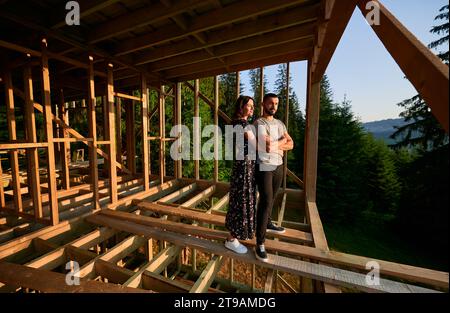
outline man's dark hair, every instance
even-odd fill
[[[272,98],[278,98],[278,95],[273,93],[269,93],[264,96],[263,101],[264,103],[267,99]]]

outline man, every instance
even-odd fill
[[[266,231],[270,232],[283,233],[285,232],[284,228],[273,224],[271,220],[271,216],[274,200],[283,180],[283,157],[284,151],[292,150],[294,146],[292,138],[290,136],[284,123],[274,117],[278,109],[279,100],[277,95],[271,93],[264,96],[263,103],[263,115],[255,121],[254,125],[257,131],[258,137],[258,152],[256,170],[256,181],[260,197],[257,211],[256,226],[256,238],[257,244],[255,250],[256,257],[260,260],[265,262],[269,260],[264,246]]]

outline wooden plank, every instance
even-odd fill
[[[139,201],[137,200],[132,203],[142,210],[146,210],[172,216],[175,216],[208,224],[220,226],[222,227],[225,226],[225,216],[221,216],[190,210],[185,205],[177,207],[171,207],[155,203],[151,203],[146,201]],[[286,229],[285,234],[268,233],[267,236],[282,239],[289,240],[294,242],[303,243],[312,243],[312,238],[311,234],[291,229]]]
[[[375,1],[374,3],[379,7],[380,21],[379,25],[371,25],[373,29],[388,51],[427,104],[430,108],[433,114],[445,130],[449,133],[449,94],[448,90],[449,82],[449,67],[419,40],[397,19],[389,11],[381,2]],[[358,6],[365,17],[369,12],[366,6],[367,1],[358,1]]]
[[[45,131],[48,144],[47,153],[47,170],[49,190],[48,189],[50,208],[50,219],[53,225],[58,224],[59,222],[59,218],[58,205],[56,179],[55,154],[53,142],[53,115],[51,109],[50,84],[47,50],[47,43],[45,39],[43,39],[41,44],[42,52],[42,80],[43,96],[42,98],[44,110]]]
[[[134,96],[121,93],[117,92],[114,92],[114,96],[120,98],[132,100],[141,102],[142,100],[143,99],[135,96]]]
[[[98,184],[99,180],[98,168],[97,149],[97,132],[96,113],[95,109],[96,105],[95,86],[93,64],[94,59],[90,55],[89,59],[88,80],[88,113],[89,137],[93,139],[89,146],[89,164],[91,184],[91,190],[93,193],[94,209],[101,209],[100,203],[99,190]]]
[[[144,190],[149,190],[150,163],[149,142],[147,139],[149,130],[148,127],[149,120],[148,117],[148,92],[146,79],[144,75],[141,75],[141,86],[142,108],[142,162],[143,170],[144,186]],[[160,181],[161,185],[164,182],[163,177],[160,176]]]
[[[406,293],[417,292],[434,292],[436,291],[424,288],[388,280],[381,278],[380,285],[375,285],[371,286],[366,283],[366,275],[323,265],[306,262],[286,257],[269,254],[269,262],[264,262],[260,261],[255,258],[253,253],[241,254],[236,254],[228,249],[222,244],[209,241],[191,236],[182,235],[137,224],[126,221],[108,217],[93,216],[88,219],[92,222],[108,224],[108,226],[125,231],[159,239],[171,242],[177,245],[184,246],[189,246],[210,253],[227,257],[231,257],[241,261],[281,271],[290,273],[297,276],[302,276],[332,284],[353,288],[366,292],[402,292]],[[315,248],[297,245],[297,250],[306,249],[311,249],[322,254],[323,252]],[[448,289],[448,273],[441,274],[441,279],[446,276],[445,284]],[[383,264],[380,269],[384,269]],[[277,244],[285,244],[280,242]]]
[[[0,262],[0,281],[8,285],[18,285],[24,288],[28,288],[42,292],[55,293],[68,293],[81,292],[92,293],[107,292],[111,293],[126,292],[147,292],[149,291],[133,289],[113,284],[91,281],[80,280],[80,285],[68,285],[66,282],[66,274],[62,274],[39,269],[34,269],[26,266],[5,262]]]
[[[200,276],[190,290],[189,293],[202,293],[207,292],[209,288],[215,279],[215,275],[219,272],[223,263],[224,258],[221,256],[215,255],[208,263],[206,267],[203,271]]]
[[[107,105],[108,131],[108,135],[107,140],[110,140],[111,142],[109,146],[109,157],[110,161],[108,165],[109,165],[109,183],[110,199],[110,203],[113,204],[118,201],[117,188],[117,171],[114,162],[116,159],[116,145],[115,141],[116,137],[115,116],[114,99],[113,65],[109,62],[107,69],[107,95],[106,97]]]
[[[31,69],[28,65],[24,69],[24,91],[26,99],[25,102],[25,116],[26,126],[25,128],[28,141],[32,143],[37,143],[36,127],[33,103],[33,85]],[[27,151],[29,167],[31,176],[29,180],[30,181],[29,186],[31,189],[35,217],[39,218],[43,217],[40,183],[38,148],[32,148]]]
[[[4,74],[5,84],[5,89],[6,103],[7,109],[6,111],[8,127],[9,138],[10,142],[15,142],[17,139],[16,123],[14,101],[13,86],[12,81],[11,74],[9,71]],[[23,212],[22,197],[20,188],[19,167],[19,158],[17,150],[13,150],[9,152],[10,156],[11,171],[13,188],[14,194],[14,200],[15,208],[17,212]]]

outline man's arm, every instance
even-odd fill
[[[289,132],[285,132],[284,137],[280,140],[279,144],[278,149],[284,151],[289,151],[293,149],[294,147],[294,143],[291,137],[288,133]]]

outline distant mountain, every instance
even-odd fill
[[[395,126],[402,126],[407,123],[401,117],[397,119],[389,119],[364,123],[363,124],[364,129],[368,132],[372,134],[375,138],[384,140],[388,144],[394,144],[395,140],[391,139],[390,137],[395,131]]]

